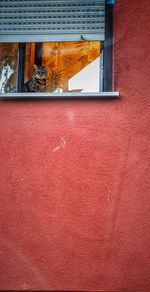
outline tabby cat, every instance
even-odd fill
[[[24,88],[25,92],[45,92],[46,86],[47,69],[43,66],[40,66],[34,65],[33,72],[31,78],[25,83]]]

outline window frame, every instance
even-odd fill
[[[103,61],[104,67],[104,73],[103,88],[104,92],[112,92],[113,90],[113,49],[113,5],[109,4],[105,4],[105,31],[104,50],[104,63]]]
[[[23,93],[24,83],[24,79],[25,57],[25,53],[26,43],[18,43],[18,63],[17,86],[17,93],[8,93],[0,94],[0,99],[6,98],[10,99],[20,99],[24,98],[39,99],[59,99],[82,98],[86,98],[115,99],[119,97],[119,92],[113,91],[114,87],[113,82],[113,4],[106,4],[107,0],[105,3],[105,40],[101,42],[103,47],[101,48],[103,56],[103,62],[102,68],[100,68],[102,75],[102,90],[97,93],[74,93],[76,94],[70,93],[31,93]],[[37,65],[41,65],[42,57],[41,53],[42,51],[42,45],[41,47],[42,42],[35,42],[36,46],[35,55],[35,62]]]

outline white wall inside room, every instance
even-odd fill
[[[83,69],[69,80],[69,84],[68,85],[69,91],[74,90],[82,89],[81,93],[82,92],[99,92],[100,76],[100,57],[98,58]]]

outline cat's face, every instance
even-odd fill
[[[33,76],[38,79],[45,79],[47,75],[47,71],[46,67],[42,66],[40,66],[34,65],[33,72]]]

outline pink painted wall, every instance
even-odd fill
[[[150,263],[149,259],[150,227],[149,165],[150,161],[149,130],[150,103],[149,99],[150,29],[149,15],[150,7],[150,2],[146,0],[116,0],[115,13],[115,39],[114,64],[115,88],[120,91],[121,99],[116,101],[26,101],[0,102],[0,289],[53,289],[57,290],[142,291],[150,291]]]

